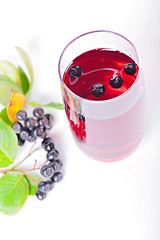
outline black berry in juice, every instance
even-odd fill
[[[128,56],[118,51],[114,51],[105,49],[96,49],[84,53],[73,60],[72,64],[69,67],[63,77],[63,81],[72,92],[81,97],[91,100],[95,100],[97,101],[111,99],[116,97],[122,94],[128,90],[134,82],[137,76],[138,72],[138,67],[134,61]],[[78,67],[80,66],[81,72],[77,74]],[[93,91],[95,88],[97,84],[97,91]],[[133,75],[130,75],[130,71],[133,71]],[[75,74],[72,73],[75,69]],[[131,69],[131,65],[133,69],[133,70]],[[126,70],[128,66],[128,71]]]

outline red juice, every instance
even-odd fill
[[[134,103],[129,103],[127,108],[123,110],[123,101],[119,100],[119,104],[114,104],[113,110],[110,104],[110,114],[107,116],[105,105],[103,107],[103,113],[99,114],[98,109],[96,113],[93,108],[86,111],[80,102],[73,99],[64,89],[64,101],[65,109],[70,126],[77,143],[84,152],[93,158],[104,161],[111,161],[118,160],[127,156],[137,147],[142,138],[144,130],[144,100],[143,92],[139,95]],[[94,104],[101,101],[105,104],[105,102],[111,104],[111,100],[118,99],[118,97],[128,91],[134,83],[137,77],[139,69],[138,65],[133,60],[133,59],[121,52],[108,49],[93,49],[82,54],[75,58],[66,70],[63,76],[63,81],[68,88],[75,94],[82,98],[88,100]],[[126,73],[125,68],[126,64],[133,64],[135,71],[131,74]],[[72,68],[74,69],[76,65],[76,76],[70,73]],[[118,81],[121,81],[120,85],[113,85],[112,82],[116,83],[118,75]],[[114,114],[116,108],[117,113],[117,108],[121,109],[120,114]],[[89,111],[94,114],[88,114]],[[129,99],[125,101],[131,101]]]
[[[118,51],[113,51],[105,49],[96,49],[84,53],[73,60],[73,61],[64,75],[63,80],[67,87],[78,96],[91,100],[99,101],[114,98],[122,94],[129,89],[134,82],[137,76],[138,72],[138,67],[132,59],[128,56]],[[105,87],[105,94],[100,97],[95,97],[91,92],[91,87],[96,83],[102,83]],[[110,86],[109,81],[111,77],[117,75],[121,76],[123,80],[123,85],[119,88],[114,88]],[[82,70],[82,74],[77,78],[71,78],[68,73],[70,68],[75,65],[80,66]],[[134,63],[136,66],[136,73],[133,75],[129,75],[124,72],[124,68],[127,63]]]

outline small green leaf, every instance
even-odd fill
[[[29,90],[27,94],[25,99],[27,100],[29,98],[30,92],[32,88],[34,76],[33,78],[33,69],[30,58],[28,56],[25,51],[21,48],[20,47],[16,47],[17,50],[24,62],[26,66],[30,76],[30,83]]]
[[[29,194],[29,185],[23,174],[20,175],[16,173],[6,173],[0,180],[0,211],[1,211],[5,214],[10,215],[14,215],[22,208],[25,201]]]
[[[19,84],[20,84],[20,77],[18,69],[11,63],[9,61],[5,61],[3,60],[1,61],[0,62],[0,75],[4,75],[9,77],[14,83]]]
[[[23,90],[24,95],[28,92],[29,88],[29,82],[28,78],[22,68],[19,66],[18,68],[20,76],[22,90]]]
[[[13,125],[13,124],[9,119],[7,113],[7,108],[4,108],[0,113],[0,117],[4,122],[12,127]]]
[[[8,77],[4,75],[0,75],[0,84],[1,84],[8,87],[13,90],[18,91],[16,92],[22,93],[22,92],[21,88]]]
[[[51,103],[45,105],[43,106],[54,108],[63,110],[64,109],[64,105],[60,103],[49,102]]]
[[[0,120],[0,168],[6,167],[13,163],[16,157],[18,148],[18,142],[17,137],[15,133],[12,128],[8,125],[1,119]]]
[[[12,96],[12,92],[11,92],[10,88],[7,87],[3,85],[0,85],[0,102],[3,106],[7,106],[9,104],[11,96]]]
[[[37,184],[42,180],[38,177],[33,175],[28,174],[28,176],[24,175],[27,180],[29,184],[29,195],[35,195],[37,190],[37,185],[36,187],[35,181]]]
[[[57,103],[51,102],[48,104],[43,104],[45,105],[39,104],[39,103],[35,101],[31,101],[31,102],[26,103],[26,105],[29,105],[33,107],[37,107],[38,106],[42,107],[46,107],[58,109],[63,110],[64,109],[64,105],[60,103]]]

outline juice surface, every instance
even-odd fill
[[[136,63],[128,56],[121,52],[108,49],[94,49],[80,55],[73,60],[71,64],[66,71],[63,77],[64,82],[70,90],[80,97],[85,98],[91,100],[98,100],[96,101],[111,99],[116,97],[122,94],[129,89],[136,79],[138,72],[138,67]],[[122,86],[118,88],[113,88],[110,84],[110,78],[117,76],[122,78],[123,82]],[[95,84],[102,84],[104,87],[104,94],[97,97],[92,93],[92,89]],[[133,75],[128,75],[124,70],[125,66],[129,63],[134,63],[136,70]],[[76,77],[70,76],[69,71],[74,66],[78,66],[81,68],[81,72],[80,76]]]

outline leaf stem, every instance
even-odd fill
[[[9,172],[22,172],[20,173],[24,174],[25,170],[17,169],[11,168],[13,169],[9,169],[1,171],[0,172],[1,173],[7,174],[5,173]]]

